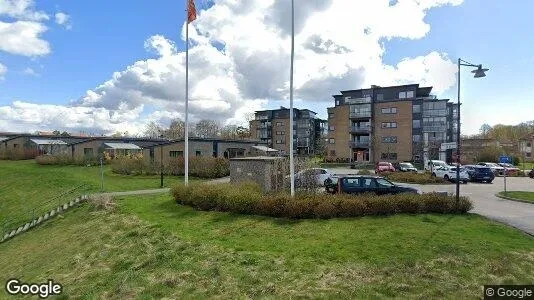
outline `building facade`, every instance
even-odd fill
[[[443,143],[456,141],[456,112],[457,105],[445,99],[439,99],[431,94],[432,87],[420,87],[416,84],[398,86],[382,87],[373,85],[370,89],[347,90],[333,96],[335,105],[328,109],[328,131],[327,154],[328,160],[346,162],[409,161],[421,164],[430,159],[439,159],[449,161],[454,161],[452,149],[445,150],[441,147]]]
[[[292,127],[290,123],[290,109],[283,107],[279,109],[273,110],[256,111],[254,120],[250,121],[250,129],[252,138],[264,142],[270,147],[279,150],[281,154],[290,154],[290,130],[293,130],[294,138],[293,144],[294,146],[294,153],[300,155],[307,155],[322,154],[320,148],[320,144],[324,138],[324,128],[326,125],[326,121],[317,118],[315,112],[307,109],[293,109],[294,116]]]

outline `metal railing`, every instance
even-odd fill
[[[353,133],[367,133],[371,131],[371,126],[369,125],[362,125],[360,126],[351,126],[350,128],[350,132]]]
[[[35,207],[27,208],[18,212],[10,214],[4,217],[2,221],[0,221],[0,240],[7,233],[23,225],[36,219],[46,213],[73,200],[78,197],[87,194],[90,188],[87,184],[82,184],[55,196],[49,199],[39,203]]]
[[[350,118],[371,118],[371,112],[350,112]]]
[[[354,148],[369,148],[370,146],[370,142],[366,141],[350,141],[349,143],[349,147]]]

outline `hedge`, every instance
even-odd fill
[[[419,195],[409,194],[386,195],[364,194],[359,195],[337,194],[314,194],[310,193],[298,194],[293,199],[286,193],[263,194],[258,185],[250,183],[236,185],[228,184],[209,185],[200,183],[191,183],[187,186],[183,185],[177,185],[172,188],[171,193],[178,204],[190,206],[197,210],[210,211],[218,211],[298,219],[315,218],[332,218],[386,215],[405,213],[414,214],[427,213],[460,214],[466,213],[473,208],[472,203],[467,197],[461,197],[458,205],[454,196],[448,196],[432,193]]]
[[[161,173],[161,167],[159,162],[148,162],[139,156],[122,156],[110,160],[112,172],[125,175],[153,175]],[[191,157],[189,160],[189,175],[201,178],[219,178],[229,176],[229,161],[223,158],[205,157]],[[168,165],[163,166],[163,174],[170,175],[181,176],[185,174],[185,165],[183,157],[171,159]]]
[[[432,177],[430,173],[424,173],[402,172],[382,172],[378,175],[385,177],[391,181],[402,183],[426,184],[448,184],[449,182],[439,177]]]
[[[97,157],[87,157],[78,159],[74,159],[69,155],[40,155],[35,158],[36,163],[42,165],[84,165],[82,166],[89,165],[96,165],[100,163]]]

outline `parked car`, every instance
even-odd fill
[[[457,167],[443,166],[439,166],[434,169],[433,170],[431,175],[435,177],[443,178],[444,180],[451,181],[456,181],[457,179]],[[459,176],[461,182],[466,183],[468,182],[470,178],[468,173],[464,168],[460,168],[460,174],[459,172],[460,178]]]
[[[299,187],[300,186],[307,186],[312,185],[323,186],[325,180],[333,175],[328,169],[320,168],[308,168],[310,169],[305,169],[295,173],[295,186]]]
[[[425,165],[425,170],[431,171],[436,168],[439,167],[449,167],[446,163],[446,162],[439,160],[429,160]]]
[[[486,162],[480,162],[476,164],[478,165],[488,167],[492,170],[495,176],[501,175],[500,176],[504,175],[504,168],[496,163]]]
[[[481,166],[477,165],[466,165],[464,167],[468,174],[471,182],[485,182],[490,183],[494,180],[495,176],[492,170],[488,167]]]
[[[413,164],[412,164],[408,162],[400,162],[402,163],[398,163],[394,164],[394,166],[397,171],[406,172],[418,172],[417,168],[414,167]]]
[[[375,169],[375,173],[386,172],[395,172],[395,168],[392,163],[388,162],[378,162],[376,165]]]
[[[520,169],[516,167],[511,164],[507,163],[499,163],[498,165],[506,169],[505,170],[506,175],[513,175],[517,174],[520,170]]]
[[[409,193],[418,194],[421,192],[414,188],[397,185],[380,176],[370,175],[335,175],[326,180],[325,187],[326,192],[331,193],[339,193],[358,194],[370,192],[375,193],[379,195],[390,194]]]

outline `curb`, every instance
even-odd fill
[[[534,204],[534,202],[533,202],[526,200],[514,198],[506,196],[500,195],[498,192],[495,196],[502,199],[513,201],[526,203],[530,204]]]
[[[74,200],[69,201],[62,205],[58,205],[57,208],[54,208],[47,212],[43,215],[36,218],[22,225],[15,229],[11,230],[4,234],[4,236],[0,238],[0,243],[5,242],[10,239],[31,229],[32,228],[42,224],[56,216],[82,203],[88,199],[88,195],[83,195],[78,197]]]

